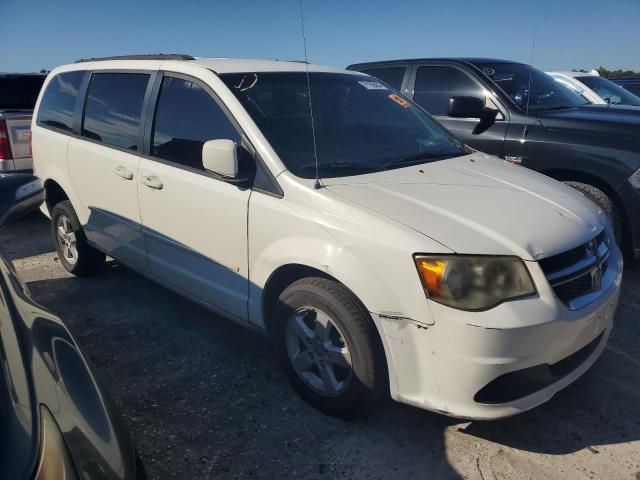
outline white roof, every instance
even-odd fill
[[[221,74],[226,73],[267,72],[305,72],[307,67],[305,62],[253,59],[213,58],[197,58],[193,60],[184,61],[193,64],[198,64]],[[358,72],[349,71],[339,68],[313,64],[309,64],[308,68],[310,72],[319,72],[342,73],[361,74]]]
[[[232,73],[273,72],[306,72],[307,66],[304,62],[254,59],[210,58],[198,58],[194,60],[158,59],[137,59],[117,58],[119,59],[89,61],[64,65],[55,69],[54,73],[65,71],[87,70],[124,69],[138,68],[143,69],[161,69],[173,65],[190,65],[196,67],[206,68],[219,74]],[[317,72],[338,73],[356,75],[365,75],[359,72],[346,70],[339,68],[312,64],[308,64],[309,72]]]

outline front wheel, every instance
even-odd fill
[[[338,283],[324,278],[304,278],[293,283],[282,292],[275,309],[276,328],[274,332],[277,351],[284,368],[293,386],[307,402],[329,415],[350,418],[366,415],[377,399],[381,397],[388,383],[386,364],[376,329],[367,311],[348,289]]]

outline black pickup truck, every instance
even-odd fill
[[[346,68],[369,74],[385,82],[421,106],[466,144],[476,149],[518,163],[573,186],[595,201],[611,218],[619,242],[624,244],[640,259],[640,108],[604,108],[584,104],[580,97],[573,95],[543,72],[528,65],[509,61],[481,58],[439,58],[385,61],[355,64]]]

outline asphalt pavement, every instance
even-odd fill
[[[589,372],[542,407],[519,416],[495,422],[460,421],[388,401],[377,409],[368,419],[350,422],[327,417],[304,403],[289,385],[264,337],[215,315],[110,260],[102,275],[90,278],[75,278],[66,273],[56,256],[47,218],[37,213],[14,224],[0,234],[0,245],[37,302],[62,317],[122,412],[151,479],[282,479],[515,479],[640,479],[640,267],[627,261],[615,329],[601,358]]]

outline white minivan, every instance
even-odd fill
[[[60,67],[49,74],[34,114],[32,144],[35,169],[46,187],[45,213],[52,218],[52,231],[62,265],[74,275],[98,273],[106,255],[223,316],[264,331],[271,337],[293,386],[309,402],[329,414],[348,417],[368,411],[375,400],[390,394],[395,400],[457,417],[491,419],[513,415],[541,404],[583,374],[600,357],[611,331],[622,277],[622,260],[605,214],[577,191],[535,172],[473,150],[459,142],[422,109],[383,82],[361,73],[295,62],[198,58],[171,55],[97,59]]]

